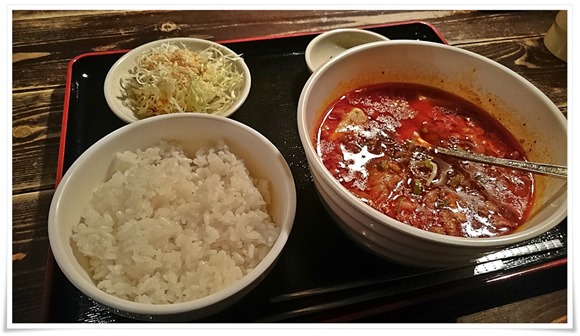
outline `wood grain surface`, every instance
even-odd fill
[[[450,44],[475,52],[498,62],[520,74],[541,90],[566,114],[567,110],[567,64],[553,56],[544,46],[542,38],[553,22],[558,11],[466,11],[310,10],[279,10],[249,11],[245,10],[173,11],[12,11],[12,98],[13,108],[12,131],[13,199],[12,248],[12,322],[43,322],[44,295],[49,246],[47,235],[47,220],[50,203],[54,192],[67,69],[68,63],[75,57],[86,52],[130,49],[153,40],[170,37],[196,37],[218,41],[317,32],[335,28],[367,26],[411,20],[420,20],[433,25]],[[529,321],[537,322],[541,312],[537,312]],[[566,305],[558,295],[555,299],[559,305]]]
[[[567,290],[561,290],[520,301],[497,307],[491,309],[460,317],[457,321],[459,323],[544,323],[548,322],[555,323],[563,323],[567,322]]]

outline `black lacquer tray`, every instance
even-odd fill
[[[431,270],[405,267],[382,259],[362,249],[345,235],[327,214],[316,193],[298,135],[296,117],[297,102],[303,86],[310,75],[304,59],[304,50],[315,34],[306,34],[221,42],[236,52],[242,54],[252,73],[252,86],[250,94],[243,106],[230,117],[256,129],[277,146],[289,164],[295,180],[298,200],[294,227],[282,255],[268,276],[248,295],[229,308],[197,323],[300,322],[452,322],[459,316],[567,287],[567,221],[538,238],[524,244],[558,241],[562,245],[549,251],[505,259],[502,270],[489,270],[476,275],[475,265],[449,269]],[[58,172],[58,179],[85,150],[102,137],[125,124],[110,111],[103,95],[103,83],[109,69],[126,51],[82,54],[69,63]],[[70,283],[50,256],[48,267],[46,318],[48,322],[62,323],[71,322],[124,323],[137,322],[112,313],[84,295]],[[398,24],[364,27],[394,39],[410,39],[447,43],[432,25],[422,22],[407,22]]]

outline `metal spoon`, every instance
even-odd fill
[[[442,154],[459,158],[466,160],[484,163],[511,168],[527,171],[535,173],[553,176],[561,178],[567,178],[567,167],[558,165],[506,159],[471,153],[465,152],[434,146],[423,139],[415,132],[414,137],[415,143],[431,150],[436,153]]]

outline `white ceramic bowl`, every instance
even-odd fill
[[[383,35],[368,30],[353,28],[342,28],[328,31],[316,36],[307,46],[305,53],[305,59],[308,67],[312,73],[323,64],[334,57],[348,49],[364,44],[373,42],[390,40]]]
[[[126,94],[121,84],[121,80],[132,77],[129,72],[136,66],[136,59],[146,51],[159,46],[165,43],[170,43],[178,45],[183,45],[193,51],[197,51],[205,49],[211,46],[218,48],[225,55],[237,56],[235,52],[225,46],[215,42],[207,40],[195,38],[169,38],[150,42],[133,49],[116,61],[108,72],[104,84],[104,93],[106,101],[112,112],[116,114],[119,118],[128,123],[134,122],[139,120],[135,115],[132,109],[127,103],[125,98]],[[238,110],[245,101],[249,93],[251,86],[251,75],[249,69],[243,59],[239,58],[235,62],[236,70],[244,74],[244,81],[241,89],[232,105],[226,109],[218,111],[214,114],[226,117]]]
[[[83,293],[119,314],[140,320],[179,321],[200,318],[217,312],[234,303],[259,283],[273,266],[283,250],[294,221],[296,202],[295,186],[291,172],[284,158],[274,145],[252,128],[231,119],[217,116],[197,114],[171,114],[146,119],[136,123],[129,124],[107,135],[84,152],[71,166],[61,180],[53,197],[48,220],[48,231],[51,248],[56,261],[68,279]],[[71,242],[72,226],[79,222],[81,209],[87,205],[96,186],[109,178],[107,174],[116,153],[122,151],[148,147],[159,143],[161,139],[177,141],[182,145],[187,153],[194,154],[199,147],[213,144],[220,139],[224,140],[232,152],[244,160],[252,176],[270,180],[272,201],[269,210],[273,220],[281,230],[279,237],[265,258],[243,278],[227,288],[206,297],[189,302],[161,305],[154,305],[131,302],[106,293],[97,288],[73,250]]]
[[[453,237],[429,232],[404,224],[385,215],[365,204],[334,179],[325,167],[316,152],[313,141],[319,118],[326,107],[347,92],[367,85],[388,82],[409,82],[437,87],[460,96],[483,108],[504,124],[517,139],[525,139],[523,145],[529,160],[565,165],[567,161],[567,134],[566,120],[560,111],[542,92],[516,73],[501,65],[477,54],[447,45],[417,41],[388,41],[363,45],[346,51],[324,65],[311,76],[304,87],[299,100],[297,115],[299,134],[315,184],[323,202],[338,224],[357,242],[369,250],[385,258],[404,264],[423,267],[440,267],[461,264],[506,245],[518,243],[544,233],[561,222],[567,215],[566,181],[537,175],[535,205],[528,221],[514,233],[494,238],[471,238]]]

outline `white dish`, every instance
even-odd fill
[[[352,28],[344,28],[342,29],[336,29],[325,32],[315,37],[308,45],[305,52],[305,57],[309,70],[313,72],[326,62],[335,57],[339,54],[353,47],[368,43],[389,40],[388,38],[380,34],[368,30]]]
[[[104,137],[84,152],[67,171],[58,185],[51,204],[48,221],[48,233],[51,248],[57,264],[71,283],[87,296],[118,314],[139,320],[158,321],[181,321],[201,318],[215,313],[233,304],[260,283],[274,265],[283,250],[293,225],[296,207],[296,192],[292,174],[284,158],[275,146],[257,131],[235,120],[212,115],[188,113],[157,116],[126,125]],[[227,287],[211,295],[195,300],[181,303],[153,305],[128,301],[102,291],[96,286],[84,265],[88,262],[74,248],[71,239],[73,225],[78,224],[82,209],[88,205],[95,188],[109,178],[108,174],[117,152],[147,148],[163,140],[179,142],[187,153],[195,153],[198,148],[223,140],[236,155],[244,161],[252,176],[270,181],[271,202],[269,212],[273,220],[281,230],[277,240],[259,264],[241,279]]]
[[[170,38],[155,41],[142,45],[130,51],[119,59],[111,68],[108,72],[104,84],[104,93],[106,101],[110,108],[119,118],[128,123],[134,122],[139,120],[135,115],[133,111],[126,101],[126,94],[124,89],[122,88],[121,81],[132,76],[128,73],[136,66],[136,59],[149,49],[157,47],[165,43],[172,43],[178,45],[183,45],[193,51],[198,51],[214,46],[222,51],[226,55],[236,56],[236,53],[230,49],[220,44],[208,40],[193,38]],[[244,82],[235,102],[227,109],[213,113],[225,117],[229,116],[239,109],[246,99],[249,93],[251,85],[251,77],[249,69],[242,58],[234,62],[238,71],[244,74]]]

